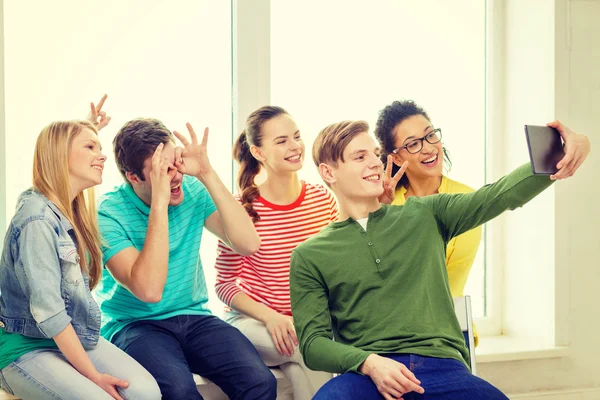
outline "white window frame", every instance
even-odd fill
[[[505,327],[507,317],[504,308],[509,298],[506,294],[506,282],[516,277],[506,277],[506,245],[510,246],[506,239],[507,225],[505,218],[501,217],[485,225],[486,253],[486,316],[475,321],[483,343],[492,343],[492,346],[481,345],[481,362],[565,355],[568,339],[565,324],[568,313],[568,306],[565,302],[569,294],[556,288],[555,299],[556,331],[555,340],[541,351],[532,344],[536,341],[507,334]],[[513,0],[486,0],[486,150],[486,182],[493,182],[513,167],[505,156],[510,146],[505,135],[509,126],[507,119],[507,104],[509,100],[506,85],[507,32],[511,29],[507,20],[507,7],[518,3]],[[234,77],[245,85],[234,85],[235,108],[234,117],[239,132],[243,129],[245,117],[259,106],[270,103],[270,84],[268,60],[270,56],[269,23],[270,0],[256,0],[251,7],[238,0],[233,0],[237,20],[234,24],[237,40],[235,51],[238,56],[234,61]],[[562,111],[568,110],[565,93],[560,97],[556,92],[557,114],[560,108],[558,103],[562,101]],[[561,12],[561,7],[567,9],[567,0],[556,0],[556,14]],[[565,271],[556,267],[556,280],[565,279]],[[565,76],[557,71],[556,81]],[[557,20],[557,31],[569,31],[565,27],[561,30]],[[260,69],[253,67],[260,64],[264,67]],[[250,27],[244,20],[250,21]]]
[[[5,104],[4,79],[5,75],[4,70],[4,25],[3,0],[0,0],[0,187],[1,191],[0,200],[0,243],[4,243],[4,236],[7,228],[6,191],[7,193],[6,180],[6,151],[5,128]]]
[[[232,114],[234,131],[232,138],[243,129],[246,116],[259,106],[270,103],[270,43],[269,36],[270,0],[255,0],[251,3],[238,0],[231,0],[233,24],[233,107]],[[504,157],[507,145],[503,135],[507,131],[506,110],[509,99],[505,86],[506,70],[506,35],[510,27],[507,20],[506,6],[516,4],[515,0],[486,0],[486,41],[487,45],[486,78],[486,180],[491,181],[506,172],[507,163]],[[505,246],[506,224],[500,218],[486,226],[485,237],[490,245],[486,253],[487,285],[491,293],[487,298],[487,317],[475,322],[482,336],[495,335],[498,340],[510,339],[504,330],[505,315],[502,305],[507,301],[505,280],[515,278],[506,275],[504,270],[505,258],[502,250]],[[554,326],[553,348],[523,355],[531,347],[514,348],[510,355],[493,348],[479,351],[482,355],[478,361],[504,361],[516,359],[566,355],[568,343],[569,292],[568,285],[555,285],[553,310]],[[568,49],[569,43],[569,0],[556,0],[553,4],[555,15],[555,82],[554,105],[556,118],[568,119],[569,111],[568,83],[569,79]],[[0,1],[0,75],[0,143],[0,238],[3,242],[7,226],[6,193],[6,157],[4,93],[4,27],[3,0]],[[568,282],[568,251],[557,249],[553,282]],[[562,240],[567,233],[556,233],[556,241]],[[482,341],[482,347],[493,340],[486,337]],[[234,177],[236,169],[235,164],[231,187],[235,189]]]
[[[246,116],[255,109],[270,102],[270,0],[254,0],[251,5],[244,1],[233,0],[234,20],[234,70],[234,124],[240,133],[244,128]],[[475,320],[479,333],[486,335],[496,335],[501,333],[501,315],[502,271],[500,267],[503,263],[496,258],[502,255],[487,251],[485,257],[486,269],[494,274],[487,274],[486,286],[493,296],[486,296],[488,304],[486,317]],[[501,35],[495,32],[500,25],[490,19],[501,18],[501,13],[488,13],[486,25],[486,50],[491,53],[496,47],[492,42],[501,40]],[[486,86],[495,85],[499,87],[501,82],[493,65],[499,64],[496,60],[502,59],[500,54],[488,54],[487,57],[494,57],[490,62],[486,62]],[[492,223],[485,227],[485,237],[489,248],[495,245],[496,237],[501,238],[501,225]],[[488,157],[486,180],[489,182],[492,176],[498,176],[497,171],[503,171],[500,158]],[[502,91],[495,89],[486,91],[486,104],[497,103],[502,100]],[[488,110],[494,107],[486,107],[486,128],[488,137],[497,129],[487,122],[492,118]],[[497,144],[488,142],[486,152],[489,153],[491,148],[498,148]],[[494,7],[492,0],[486,0],[486,8]],[[498,268],[489,268],[490,264]],[[236,164],[233,171],[237,170]]]

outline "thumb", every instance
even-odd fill
[[[121,379],[115,378],[117,377],[110,376],[109,381],[110,384],[113,385],[118,386],[123,388],[127,388],[129,385],[130,384],[126,381]]]

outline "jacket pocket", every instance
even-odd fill
[[[73,324],[79,323],[80,324],[87,319],[88,310],[85,283],[79,262],[80,260],[75,246],[71,243],[59,243],[59,256],[61,268],[61,294],[65,303],[66,311],[72,319]]]
[[[62,281],[65,283],[72,285],[80,285],[83,281],[83,276],[81,270],[80,263],[79,265],[80,259],[76,247],[71,243],[60,243],[58,254],[60,260]]]

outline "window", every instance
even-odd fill
[[[205,126],[210,126],[209,147],[213,166],[227,186],[231,183],[232,165],[230,156],[231,139],[231,5],[228,1],[186,0],[171,2],[149,2],[141,0],[101,2],[36,2],[36,13],[31,12],[29,3],[12,1],[4,3],[6,120],[6,160],[6,209],[7,221],[12,217],[18,194],[31,185],[33,150],[36,138],[43,126],[54,120],[84,118],[89,108],[89,101],[96,101],[106,92],[109,96],[105,108],[113,118],[109,126],[99,133],[107,159],[104,174],[104,183],[96,190],[100,194],[122,183],[112,152],[112,139],[124,122],[137,117],[154,117],[160,119],[171,129],[187,134],[185,123],[189,121],[201,136]],[[204,237],[201,254],[210,293],[214,285],[213,265],[216,253],[216,240],[208,232]],[[223,309],[222,303],[213,296],[210,305],[213,310]]]
[[[295,118],[308,146],[312,143],[318,132],[328,124],[346,119],[365,119],[374,130],[378,111],[394,100],[412,99],[425,108],[435,126],[443,128],[444,134],[443,142],[449,151],[453,163],[449,176],[474,188],[480,188],[485,182],[485,67],[485,2],[469,0],[446,2],[432,0],[420,1],[381,1],[368,3],[355,1],[326,1],[309,0],[300,2],[271,2],[271,102],[287,109]],[[484,244],[483,240],[465,292],[472,296],[474,315],[481,318],[485,315],[485,289]],[[308,158],[302,173],[305,180],[321,183],[317,170]]]

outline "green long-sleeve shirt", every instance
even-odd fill
[[[451,238],[482,224],[504,212],[522,206],[553,183],[548,176],[532,175],[530,165],[526,164],[493,184],[487,185],[475,192],[464,194],[441,194],[421,198],[411,197],[404,206],[382,206],[377,211],[370,213],[366,231],[354,219],[329,224],[322,232],[298,246],[292,253],[290,277],[292,310],[301,350],[306,364],[312,369],[339,373],[357,370],[370,353],[401,353],[465,361],[469,358],[460,327],[455,316],[445,262],[445,245]]]

